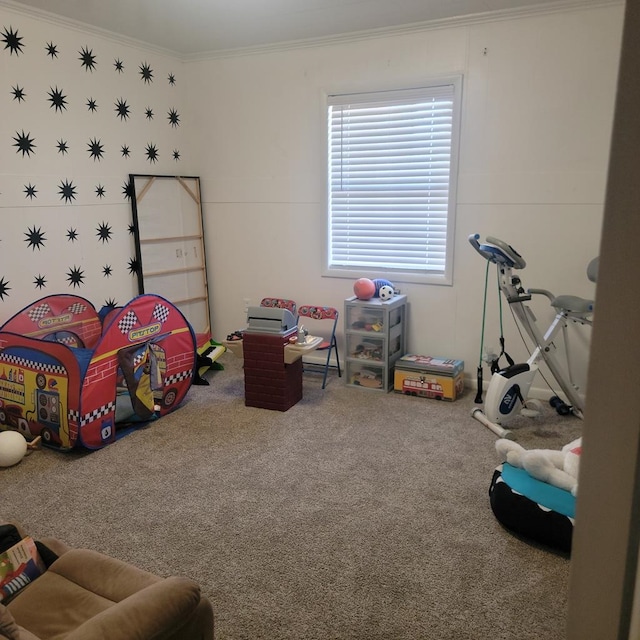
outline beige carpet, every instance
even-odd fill
[[[285,413],[244,407],[242,367],[232,354],[223,355],[225,370],[208,373],[209,387],[192,387],[181,409],[97,452],[65,454],[50,450],[35,451],[14,468],[0,470],[2,513],[19,519],[36,536],[54,535],[73,545],[89,547],[123,559],[161,575],[184,574],[198,581],[215,606],[217,639],[335,640],[561,640],[564,636],[569,559],[514,536],[499,525],[490,509],[487,491],[496,460],[494,435],[470,417],[475,392],[469,391],[458,402],[446,403],[348,387],[334,375],[323,392],[320,377],[304,376],[304,399]],[[580,420],[560,417],[548,408],[541,418],[517,420],[518,441],[526,447],[558,448],[580,434]]]

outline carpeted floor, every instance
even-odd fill
[[[54,535],[75,546],[89,547],[120,558],[160,575],[183,574],[197,580],[214,605],[218,640],[467,640],[559,640],[563,638],[570,559],[517,537],[500,527],[489,508],[488,486],[497,461],[493,434],[470,417],[475,392],[469,391],[454,404],[348,387],[334,376],[323,392],[319,377],[304,375],[304,399],[285,413],[245,407],[241,363],[229,353],[223,356],[225,370],[207,373],[210,387],[193,387],[179,410],[99,451],[65,454],[50,450],[35,451],[14,467],[0,471],[3,515],[19,519],[34,536]],[[549,407],[541,417],[516,422],[517,441],[526,447],[558,448],[580,434],[580,420],[559,417]]]

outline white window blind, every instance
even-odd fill
[[[448,276],[451,264],[452,210],[455,181],[454,142],[457,138],[456,102],[459,92],[457,84],[453,82],[415,89],[362,94],[328,96],[329,158],[329,216],[328,269],[384,272],[391,276],[400,273]]]

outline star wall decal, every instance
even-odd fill
[[[139,66],[140,71],[139,72],[144,82],[148,83],[152,82],[153,78],[153,74],[152,70],[149,65],[145,62]]]
[[[91,158],[92,157],[95,162],[95,160],[101,160],[104,154],[104,149],[101,141],[95,138],[89,141],[88,145],[88,150]]]
[[[179,161],[180,159],[180,152],[177,150],[173,150],[173,153],[172,153],[174,161]]]
[[[79,51],[81,64],[85,69],[87,71],[93,71],[96,67],[96,57],[93,53],[93,50],[91,50],[86,46]]]
[[[125,197],[125,199],[131,199],[133,196],[133,186],[131,182],[128,181],[124,183],[123,187],[122,192]]]
[[[24,191],[27,197],[31,199],[31,201],[34,197],[38,197],[36,195],[37,191],[36,187],[30,183],[27,185],[25,185]]]
[[[76,229],[74,228],[69,228],[66,233],[67,237],[68,240],[72,242],[76,241],[78,237],[78,233]]]
[[[148,107],[145,111],[146,118],[149,120],[153,119],[154,116],[153,111],[152,109]]]
[[[56,112],[66,110],[66,104],[67,100],[65,95],[56,87],[56,89],[50,88],[49,94],[50,107],[54,107]]]
[[[24,37],[18,36],[18,30],[14,32],[11,26],[7,29],[6,26],[2,35],[2,40],[5,44],[4,49],[10,49],[10,54],[11,56],[14,52],[17,56],[24,51],[22,51],[23,45],[22,41]]]
[[[108,278],[109,277],[112,275],[112,267],[109,265],[105,265],[102,270],[103,272],[104,277]]]
[[[97,102],[93,98],[89,98],[86,103],[89,111],[93,112],[97,111]]]
[[[115,111],[117,112],[117,116],[122,120],[126,120],[130,115],[130,108],[125,101],[121,97],[115,104]]]
[[[69,286],[73,286],[73,288],[80,287],[84,282],[84,272],[78,267],[74,265],[74,267],[69,269],[67,273],[67,279],[69,282]]]
[[[124,66],[123,62],[119,59],[115,59],[114,64],[114,68],[121,74],[124,70]]]
[[[135,226],[132,222],[130,225],[129,223],[128,230],[129,234],[132,235],[135,233]]]
[[[103,185],[98,184],[95,189],[96,197],[101,198],[105,197],[106,193],[106,191]]]
[[[102,306],[108,307],[113,309],[114,308],[118,306],[117,302],[112,298],[105,300],[104,305]]]
[[[28,243],[28,247],[35,251],[36,247],[39,251],[46,241],[45,233],[39,228],[36,229],[35,224],[32,230],[30,227],[24,235],[28,236],[24,241]]]
[[[68,146],[66,142],[67,141],[60,140],[58,141],[57,142],[58,152],[64,155],[68,152]]]
[[[71,203],[76,197],[76,188],[71,181],[64,180],[59,186],[59,191],[60,199],[66,201],[64,202]]]
[[[45,48],[47,52],[47,55],[51,56],[52,59],[57,58],[58,54],[58,51],[57,46],[55,46],[52,42],[48,42],[50,43],[47,43]]]
[[[128,158],[130,155],[130,150],[128,146],[127,145],[123,145],[121,148],[121,155]]]
[[[9,282],[10,281],[5,281],[4,277],[0,278],[0,300],[4,300],[5,296],[8,297],[8,293],[11,289],[12,288],[8,286]]]
[[[19,135],[17,131],[15,138],[14,136],[15,143],[13,146],[17,147],[17,153],[22,152],[23,158],[25,155],[29,156],[33,153],[36,146],[34,143],[35,139],[30,137],[30,133],[25,133],[23,129]]]
[[[159,154],[157,148],[154,144],[148,143],[146,149],[146,156],[150,163],[154,163],[158,161]]]
[[[103,222],[97,227],[96,231],[98,238],[104,243],[109,241],[112,236],[112,229],[107,223]]]
[[[140,265],[138,259],[136,258],[131,258],[129,261],[129,267],[128,265],[129,273],[132,274],[138,274],[140,269]]]
[[[173,127],[175,127],[179,126],[179,115],[175,109],[171,109],[168,113],[168,119],[170,123]]]
[[[13,99],[18,101],[19,102],[24,101],[26,97],[26,93],[23,91],[25,90],[17,85],[14,87],[12,87]]]
[[[169,84],[173,86],[176,82],[175,77],[171,72],[168,76],[168,80]]]
[[[36,288],[41,289],[46,287],[46,278],[40,274],[34,278],[34,284]]]

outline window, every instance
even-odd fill
[[[328,237],[326,275],[342,277],[386,277],[395,281],[451,284],[453,232],[454,226],[457,146],[461,81],[460,77],[414,89],[328,96]]]

